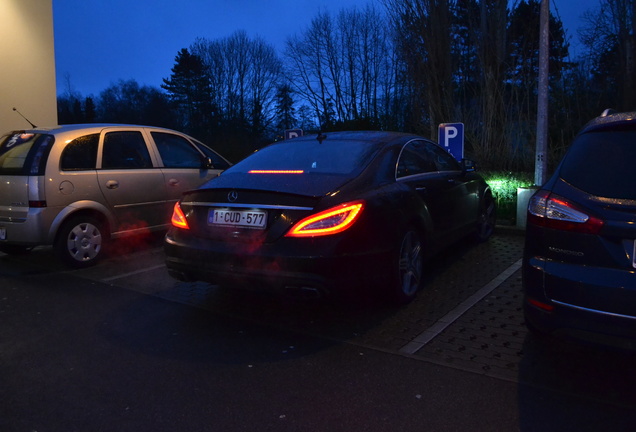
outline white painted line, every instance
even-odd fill
[[[401,348],[399,352],[403,354],[414,354],[428,343],[459,318],[467,311],[505,281],[521,267],[522,260],[520,259],[509,267],[487,284],[443,317],[430,327]]]
[[[110,277],[102,279],[101,278],[101,282],[111,282],[111,281],[119,279],[138,274],[155,270],[166,267],[164,263],[160,265],[156,265],[151,267],[145,268],[130,272],[122,274],[120,274]]]

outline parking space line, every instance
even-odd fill
[[[414,354],[422,348],[454,322],[458,319],[467,311],[505,281],[513,274],[520,269],[522,260],[520,259],[505,270],[474,294],[468,298],[426,330],[417,336],[398,351],[402,354]]]
[[[165,264],[159,264],[161,265],[157,265],[150,267],[144,268],[130,272],[125,273],[116,275],[111,277],[101,279],[100,281],[103,282],[110,282],[119,279],[138,274],[154,270],[160,269],[165,267]]]

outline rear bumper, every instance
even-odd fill
[[[366,290],[389,282],[391,267],[391,252],[378,250],[353,253],[334,253],[328,248],[295,248],[292,252],[273,245],[261,245],[255,249],[246,245],[229,245],[202,242],[197,245],[180,241],[167,234],[164,244],[167,268],[170,275],[178,280],[191,281],[199,280],[214,284],[228,285],[246,289],[261,289],[273,291],[297,293],[312,296],[336,296],[343,293],[355,292],[361,289]]]
[[[24,246],[36,246],[50,243],[52,241],[49,237],[49,229],[52,222],[51,212],[49,208],[30,208],[23,218],[18,219],[0,218],[0,228],[4,228],[4,238],[0,238],[0,244],[8,244]]]
[[[571,266],[546,265],[546,261],[536,257],[524,258],[523,273],[524,299],[524,311],[527,324],[532,328],[544,333],[551,333],[558,336],[591,342],[597,344],[613,346],[636,350],[636,302],[630,301],[636,288],[636,273],[626,271],[618,277],[615,269],[592,268],[588,267],[582,268],[577,272],[573,272]],[[558,288],[561,292],[570,291],[578,296],[556,300],[545,294]],[[610,307],[609,300],[628,303],[620,310]],[[604,291],[608,300],[604,305],[602,301],[594,302],[594,298],[598,298],[599,290]],[[632,285],[627,287],[623,286],[626,277]],[[586,289],[590,292],[589,298],[585,298]]]

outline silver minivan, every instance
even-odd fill
[[[167,229],[173,206],[184,191],[196,188],[230,166],[229,162],[217,153],[192,137],[176,131],[156,127],[108,124],[82,124],[8,132],[0,138],[0,251],[10,254],[24,252],[38,245],[52,245],[63,262],[73,267],[85,267],[93,264],[102,257],[109,239]]]

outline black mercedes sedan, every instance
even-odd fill
[[[336,296],[341,293],[369,296],[381,293],[389,294],[392,300],[403,303],[413,300],[420,285],[425,259],[466,236],[485,242],[492,234],[495,221],[495,204],[489,185],[474,171],[474,163],[464,160],[460,163],[439,145],[419,136],[389,132],[332,132],[277,142],[257,151],[196,190],[187,192],[175,206],[170,229],[165,239],[166,264],[171,276],[184,281],[203,280],[214,284],[257,287],[314,296]]]

